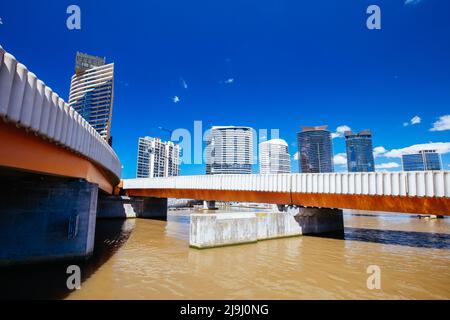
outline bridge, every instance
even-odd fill
[[[12,55],[0,47],[0,178],[2,182],[0,188],[0,264],[5,264],[90,256],[93,250],[98,199],[113,193],[120,182],[121,170],[121,163],[113,150],[88,123],[55,92]]]
[[[184,198],[215,201],[257,202],[299,206],[298,220],[304,233],[318,233],[343,228],[342,208],[426,214],[450,215],[450,173],[446,171],[424,172],[299,174],[198,176],[121,180],[121,163],[112,148],[84,119],[48,86],[12,55],[0,47],[0,182],[0,265],[60,259],[85,258],[93,253],[96,219],[103,213],[115,218],[138,217],[164,217],[167,213],[167,198]]]
[[[114,188],[119,182],[121,171],[121,163],[113,150],[87,122],[56,93],[25,66],[17,61],[14,56],[6,52],[0,46],[0,118],[4,121],[0,121],[0,166],[34,172],[82,179],[99,185],[102,190],[108,193],[112,193]]]
[[[356,209],[361,210],[442,215],[450,215],[450,171],[425,171],[421,172],[383,172],[361,173],[330,173],[241,175],[182,176],[178,177],[123,180],[122,186],[127,195],[132,196],[162,198],[182,198],[193,199],[282,204],[308,207],[338,209]]]
[[[280,205],[288,213],[282,214],[276,212],[260,214],[243,213],[232,218],[223,214],[191,215],[190,245],[197,248],[203,248],[249,242],[270,238],[284,237],[301,234],[306,235],[331,233],[335,235],[342,235],[344,231],[343,209],[351,209],[408,213],[432,214],[441,216],[450,214],[450,171],[428,171],[426,172],[400,172],[289,174],[184,176],[179,177],[123,180],[122,187],[126,194],[132,197],[150,197],[154,207],[159,202],[163,204],[167,202],[167,198],[182,198],[206,200],[210,209],[214,205],[216,200],[226,201],[270,203]]]

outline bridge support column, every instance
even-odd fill
[[[204,201],[203,208],[209,210],[217,210],[216,203],[216,201]]]
[[[97,218],[104,219],[130,219],[139,217],[143,211],[143,198],[139,198],[123,196],[112,196],[100,194],[98,201],[98,207]]]
[[[302,233],[305,235],[330,233],[331,234],[343,234],[344,232],[343,211],[340,209],[318,208],[303,208],[298,208],[299,211],[295,218],[302,228]]]
[[[11,176],[3,177],[0,189],[0,265],[6,265],[63,259],[84,258],[89,257],[93,252],[96,218],[98,190],[98,186],[87,182],[83,180],[26,174],[22,174],[18,177]]]
[[[98,212],[97,217],[101,219],[122,219],[137,218],[167,220],[168,199],[164,198],[128,197],[129,196],[114,196],[100,195],[99,198]]]
[[[167,220],[168,200],[167,198],[143,198],[143,205],[141,214],[139,216],[140,218],[151,219]]]

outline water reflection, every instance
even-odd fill
[[[61,299],[66,297],[72,292],[67,289],[66,282],[68,276],[66,272],[68,266],[73,265],[79,265],[82,271],[82,283],[94,273],[113,256],[128,239],[135,225],[135,220],[102,220],[97,222],[94,250],[94,255],[88,260],[77,260],[31,265],[25,265],[0,269],[0,299]]]
[[[384,230],[379,230],[359,228],[345,228],[345,240],[350,240],[370,242],[382,244],[397,245],[408,246],[422,248],[450,249],[450,234],[420,232],[408,231]]]
[[[262,241],[255,244],[200,250],[188,248],[190,211],[176,211],[169,214],[168,221],[140,220],[98,220],[95,253],[91,260],[82,263],[83,277],[82,290],[70,292],[65,288],[67,263],[24,267],[9,270],[1,270],[1,280],[0,298],[7,298],[129,299],[362,299],[427,298],[450,299],[450,219],[427,221],[401,215],[380,215],[369,213],[346,213],[344,217],[346,227],[344,239],[313,237],[308,236],[275,240]],[[371,291],[366,288],[367,267],[374,264],[380,266],[382,273],[382,291]]]

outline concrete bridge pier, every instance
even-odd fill
[[[97,218],[107,218],[120,219],[139,218],[150,219],[167,220],[168,199],[164,198],[129,197],[129,196],[111,196],[100,194],[99,199]]]
[[[98,190],[98,186],[80,179],[54,177],[20,173],[20,174],[5,175],[1,174],[2,182],[0,189],[0,265],[7,265],[64,259],[85,258],[89,257],[93,252],[95,232]]]
[[[141,213],[139,216],[140,218],[149,219],[167,220],[168,203],[168,199],[166,198],[143,198],[143,208]]]
[[[218,208],[216,206],[216,201],[204,201],[203,206],[204,209],[207,210],[217,210]]]
[[[343,212],[341,209],[319,208],[310,208],[300,207],[296,209],[299,211],[296,213],[295,218],[302,228],[303,235],[324,234],[344,234],[344,227]]]

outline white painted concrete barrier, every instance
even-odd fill
[[[420,197],[450,197],[450,171],[429,171],[427,172],[391,172],[351,173],[297,174],[241,175],[219,175],[187,176],[163,178],[135,179],[124,180],[123,189],[192,189],[215,190],[257,191],[274,192],[315,193],[358,195]]]
[[[253,213],[251,212],[234,212],[232,213],[200,214],[195,214],[191,215],[190,231],[190,246],[196,248],[208,248],[247,243],[251,243],[263,240],[287,237],[298,236],[302,235],[302,228],[296,220],[294,216],[286,213],[276,212]]]
[[[120,162],[114,151],[102,137],[70,106],[23,65],[17,62],[16,58],[0,47],[0,117],[32,131],[50,140],[85,156],[104,167],[120,178],[122,168]]]

